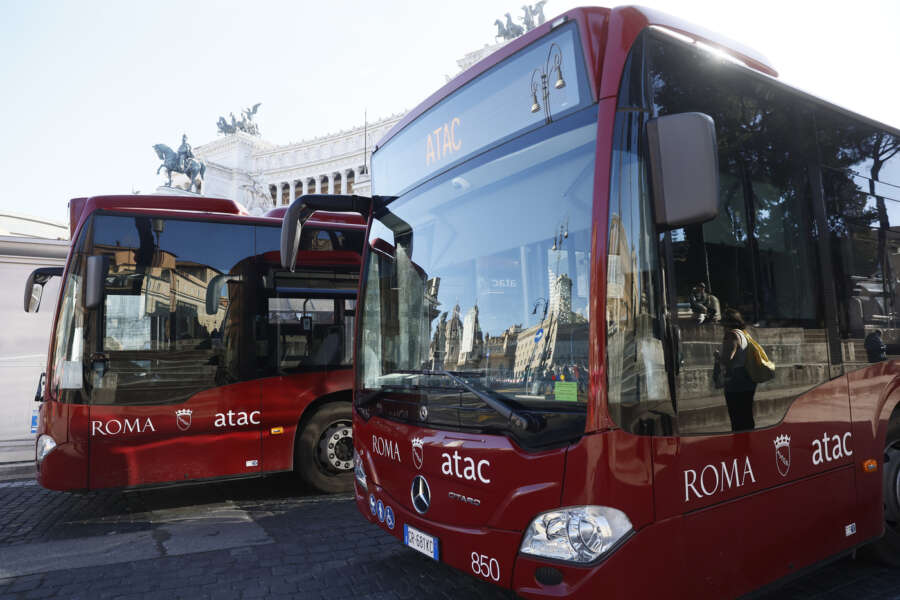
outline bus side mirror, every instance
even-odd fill
[[[354,212],[368,218],[372,203],[372,198],[350,195],[307,194],[299,197],[289,206],[283,217],[280,244],[280,255],[282,267],[293,272],[296,263],[302,231],[302,227],[316,210],[339,212]]]
[[[228,282],[242,282],[242,276],[238,275],[221,274],[215,276],[211,279],[206,291],[205,304],[205,310],[207,315],[213,315],[217,313],[219,308],[219,299],[224,285]]]
[[[654,204],[656,224],[661,232],[691,224],[698,224],[714,219],[718,214],[719,200],[718,159],[714,120],[704,113],[682,113],[658,117],[647,122],[647,138],[649,150],[650,175]]]
[[[24,310],[27,312],[38,312],[40,305],[44,285],[54,276],[62,276],[63,271],[63,267],[44,267],[33,270],[27,279],[24,292]]]
[[[95,255],[87,257],[87,265],[85,279],[85,299],[84,304],[86,309],[90,309],[97,308],[102,302],[106,276],[108,268],[109,262],[107,257]]]

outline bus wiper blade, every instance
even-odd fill
[[[438,370],[416,369],[400,369],[392,371],[392,373],[406,374],[425,375],[455,376],[462,377],[485,377],[486,373],[483,371],[458,371]]]
[[[506,402],[487,394],[471,385],[460,377],[449,371],[443,370],[433,371],[433,373],[447,377],[477,397],[503,417],[513,426],[524,431],[532,432],[536,432],[542,429],[541,423],[539,422],[530,415],[520,413],[511,408]]]

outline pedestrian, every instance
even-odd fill
[[[734,309],[726,309],[722,321],[724,329],[722,346],[718,356],[724,376],[724,393],[733,432],[754,430],[753,401],[757,385],[751,378],[746,368],[747,352],[749,345],[745,322],[740,312]]]
[[[875,330],[867,335],[864,341],[864,345],[867,355],[868,361],[872,363],[884,361],[887,357],[886,353],[887,347],[883,342],[881,330]]]

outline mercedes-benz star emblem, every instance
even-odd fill
[[[419,414],[420,420],[424,422],[427,421],[428,414],[428,410],[427,406],[423,405],[422,405],[419,410]]]
[[[427,482],[423,476],[417,475],[413,480],[411,488],[411,498],[414,509],[420,514],[424,514],[429,509],[430,503],[430,490]]]

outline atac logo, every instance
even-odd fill
[[[424,459],[423,438],[413,438],[411,441],[412,451],[411,451],[413,463],[417,469],[422,469]]]
[[[176,422],[178,429],[182,431],[186,431],[190,428],[192,421],[192,409],[180,409],[176,411]]]
[[[790,443],[790,435],[781,435],[776,437],[774,441],[775,451],[775,458],[778,471],[783,477],[787,475],[790,469],[791,462]]]

